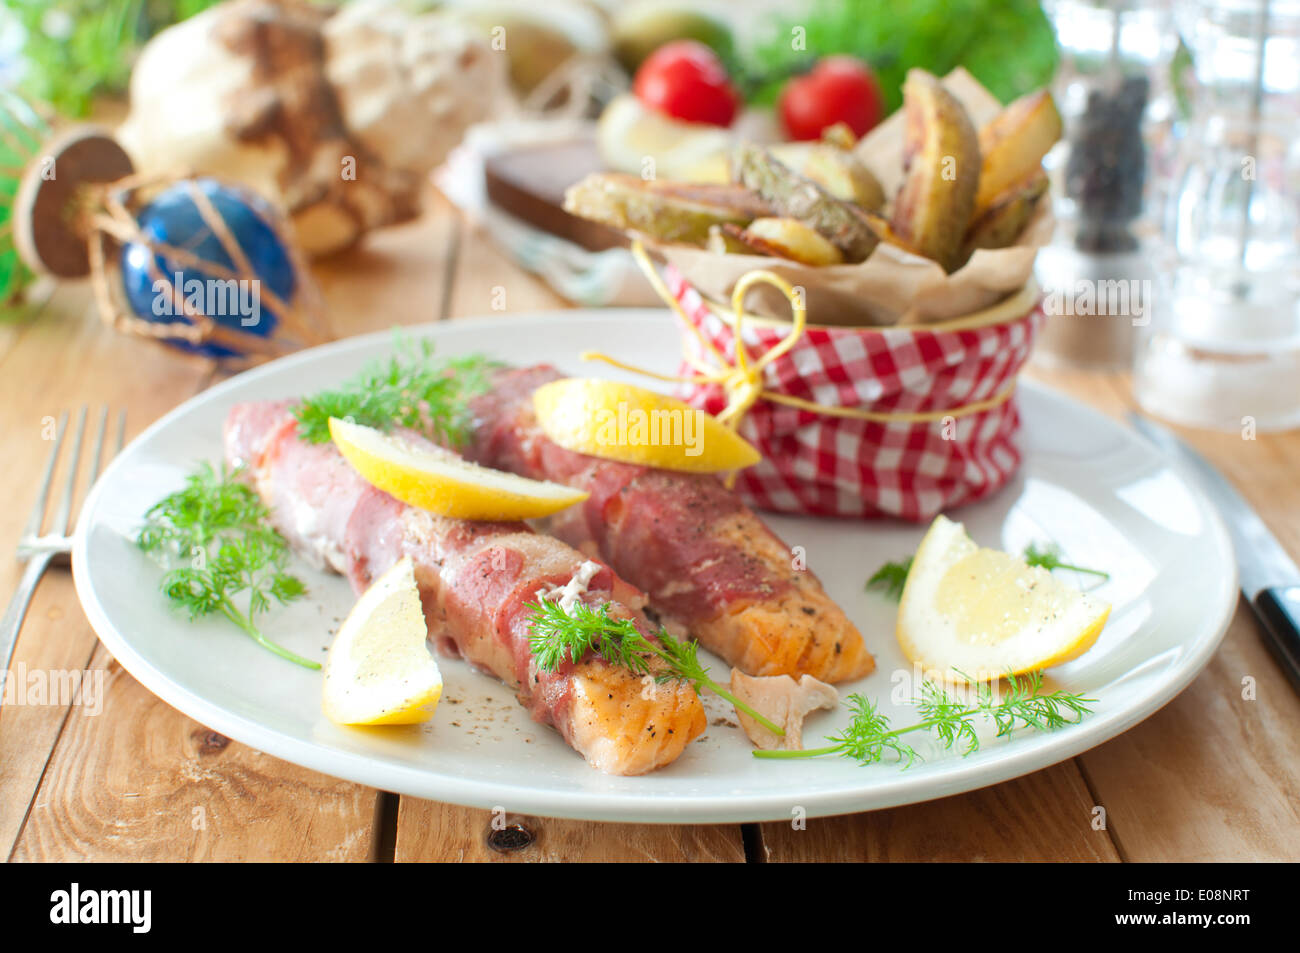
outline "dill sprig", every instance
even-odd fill
[[[593,651],[611,665],[625,668],[637,676],[650,674],[652,660],[658,659],[667,665],[667,670],[655,676],[657,683],[672,679],[690,682],[697,692],[706,689],[728,701],[778,736],[784,736],[784,730],[712,679],[707,668],[698,658],[697,642],[676,640],[662,626],[652,641],[644,636],[631,618],[615,619],[610,617],[608,602],[596,607],[578,601],[568,612],[556,601],[541,599],[525,606],[532,611],[530,646],[540,668],[551,672],[566,661],[575,663]]]
[[[1022,559],[1027,565],[1041,567],[1050,571],[1061,569],[1097,576],[1106,581],[1111,577],[1108,572],[1084,567],[1062,561],[1060,548],[1055,544],[1047,544],[1041,547],[1032,542],[1023,550]],[[866,584],[867,589],[877,588],[894,601],[900,601],[914,557],[910,556],[902,560],[884,563],[869,579]]]
[[[593,650],[612,666],[627,668],[635,674],[648,674],[651,645],[642,635],[631,619],[614,619],[609,616],[609,603],[595,607],[578,601],[568,613],[558,602],[546,599],[525,605],[533,614],[530,623],[530,648],[542,670],[553,671],[566,661],[576,663]]]
[[[1058,545],[1050,543],[1041,548],[1031,542],[1024,551],[1023,557],[1025,562],[1031,566],[1039,566],[1048,570],[1063,569],[1097,576],[1107,580],[1111,577],[1108,572],[1067,563],[1062,561],[1060,549]]]
[[[979,685],[973,704],[961,700],[933,682],[924,681],[917,709],[922,719],[917,724],[895,729],[872,701],[857,693],[846,699],[853,716],[849,725],[841,734],[828,736],[829,746],[800,750],[754,750],[754,757],[773,759],[807,758],[838,754],[866,765],[883,761],[889,753],[906,769],[921,756],[901,737],[914,732],[929,732],[945,750],[959,749],[963,758],[980,748],[978,726],[992,721],[998,738],[1026,728],[1048,732],[1078,722],[1091,712],[1095,699],[1061,690],[1042,694],[1042,671],[1032,671],[1022,678],[1007,674],[1008,690],[997,698],[990,683]]]
[[[236,473],[203,463],[187,478],[184,487],[162,499],[147,511],[136,541],[141,549],[169,568],[161,583],[162,590],[169,599],[187,609],[191,620],[214,613],[223,615],[270,652],[303,666],[318,670],[321,666],[269,640],[255,625],[256,616],[269,610],[273,601],[284,605],[306,593],[302,580],[285,571],[289,556],[287,543],[269,524],[268,511],[252,489],[237,479]],[[245,593],[243,609],[237,600]]]
[[[896,562],[888,562],[881,566],[870,578],[866,584],[866,589],[877,588],[882,589],[886,595],[896,601],[900,600],[914,558],[909,556],[904,559]]]
[[[426,339],[415,344],[395,334],[394,352],[389,358],[373,362],[337,388],[325,390],[301,399],[290,409],[299,422],[298,437],[310,443],[322,443],[330,440],[329,419],[334,417],[385,431],[398,427],[415,430],[455,447],[465,444],[471,424],[468,400],[488,390],[488,371],[499,365],[478,354],[437,361],[432,360],[434,344]]]

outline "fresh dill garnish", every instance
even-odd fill
[[[963,757],[979,749],[978,725],[991,722],[996,728],[996,737],[1004,737],[1023,727],[1047,732],[1078,722],[1091,712],[1094,699],[1061,690],[1041,694],[1043,674],[1034,670],[1021,678],[1008,674],[1009,689],[996,698],[990,683],[981,684],[976,690],[973,704],[960,700],[932,681],[923,682],[918,709],[921,722],[894,730],[875,704],[860,694],[852,694],[846,699],[853,715],[849,725],[841,734],[828,736],[829,746],[800,750],[754,750],[756,758],[787,759],[840,755],[864,765],[880,762],[890,753],[905,769],[921,757],[901,736],[922,730],[933,735],[944,750],[958,749]]]
[[[681,680],[691,683],[695,690],[707,689],[727,700],[778,736],[784,736],[784,730],[710,678],[708,668],[699,661],[697,642],[676,640],[662,627],[656,635],[657,643],[644,637],[631,618],[616,619],[609,617],[609,603],[596,607],[578,601],[569,612],[557,602],[546,599],[525,606],[532,611],[530,646],[540,668],[551,672],[566,661],[577,662],[593,651],[611,665],[625,668],[637,675],[651,675],[651,661],[657,658],[667,665],[666,670],[655,676],[656,681]]]
[[[411,429],[452,446],[464,445],[471,425],[468,400],[488,390],[488,371],[499,365],[478,354],[433,361],[433,342],[426,339],[415,344],[396,334],[393,355],[373,362],[344,384],[301,399],[290,409],[299,422],[298,436],[306,442],[321,443],[330,440],[329,419],[335,417],[387,432],[395,427]]]
[[[255,625],[255,618],[269,609],[273,600],[284,605],[306,593],[303,581],[285,571],[289,555],[286,541],[269,524],[268,511],[255,492],[224,467],[219,472],[205,462],[186,478],[185,486],[149,508],[136,540],[139,547],[169,569],[160,584],[166,597],[186,608],[192,620],[215,612],[226,617],[267,650],[307,668],[320,669],[320,664],[302,657],[266,638]],[[247,592],[244,609],[236,601]]]
[[[912,565],[913,557],[909,556],[897,562],[888,562],[881,566],[870,578],[866,584],[866,589],[877,588],[882,589],[887,596],[897,601],[901,598],[904,586]]]
[[[1062,561],[1059,547],[1054,544],[1049,544],[1040,548],[1037,544],[1030,542],[1023,551],[1022,559],[1027,565],[1044,568],[1049,571],[1063,569],[1097,576],[1107,581],[1110,577],[1109,573],[1068,563]],[[900,600],[914,557],[910,556],[896,562],[887,562],[878,569],[865,584],[867,589],[877,588],[894,601]]]
[[[650,646],[630,619],[614,619],[609,617],[609,603],[595,607],[578,601],[568,613],[558,602],[543,599],[525,606],[533,613],[530,623],[530,649],[544,671],[553,671],[566,661],[577,662],[593,650],[612,665],[629,669],[635,674],[646,674],[649,670]]]
[[[1041,548],[1031,542],[1024,551],[1023,557],[1025,562],[1031,566],[1038,566],[1048,570],[1063,569],[1097,576],[1107,580],[1111,577],[1108,572],[1067,563],[1062,561],[1059,547],[1055,544],[1049,544]]]

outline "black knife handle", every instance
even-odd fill
[[[1277,586],[1262,590],[1256,596],[1252,606],[1265,631],[1267,641],[1293,684],[1300,690],[1300,586]]]

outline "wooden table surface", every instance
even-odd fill
[[[1241,603],[1221,648],[1189,689],[1141,725],[1090,752],[1032,775],[974,792],[918,805],[790,825],[642,826],[517,817],[533,837],[525,848],[503,853],[489,847],[490,813],[381,792],[300,768],[227,739],[171,708],[138,684],[100,645],[78,605],[69,570],[55,568],[40,585],[13,659],[30,670],[103,670],[103,710],[30,704],[5,707],[0,718],[0,844],[11,860],[494,860],[677,860],[760,861],[839,860],[1300,860],[1300,701],[1267,653],[1248,609]],[[84,282],[59,286],[32,320],[0,326],[0,431],[6,458],[0,470],[0,548],[15,546],[50,445],[40,437],[44,419],[84,404],[128,408],[128,438],[223,375],[211,362],[158,349],[109,331],[97,320]],[[565,306],[541,282],[516,267],[435,195],[421,221],[372,235],[363,248],[316,267],[335,331],[340,336],[414,323]],[[1190,432],[1184,434],[1237,484],[1294,557],[1300,555],[1300,433],[1258,437]],[[1132,403],[1123,375],[1072,372],[1035,375],[1110,414],[1122,414]],[[6,559],[0,573],[0,600],[16,587],[20,567]]]

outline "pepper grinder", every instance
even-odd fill
[[[1148,170],[1167,136],[1172,110],[1165,80],[1176,45],[1171,16],[1164,4],[1131,0],[1053,0],[1045,5],[1055,27],[1062,58],[1053,89],[1064,121],[1064,138],[1047,157],[1058,227],[1052,243],[1040,250],[1035,271],[1045,294],[1046,320],[1035,353],[1036,363],[1102,369],[1128,368],[1132,360],[1135,327],[1148,318],[1152,299],[1154,226],[1148,213],[1154,184]]]

